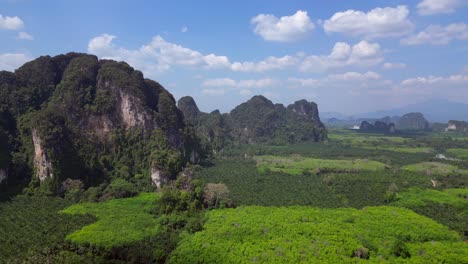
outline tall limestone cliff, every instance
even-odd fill
[[[134,175],[147,175],[148,182],[151,178],[154,184],[167,181],[177,173],[177,169],[168,169],[166,162],[168,150],[174,156],[175,166],[179,169],[184,162],[189,161],[195,162],[199,160],[197,139],[194,132],[185,126],[182,113],[177,108],[173,96],[157,82],[144,78],[142,73],[134,69],[125,63],[108,60],[98,60],[97,56],[75,53],[52,57],[44,56],[27,63],[14,72],[0,72],[0,110],[13,117],[15,123],[9,127],[15,131],[20,150],[24,155],[26,163],[31,165],[33,178],[41,184],[47,181],[51,183],[50,189],[57,189],[66,178],[79,179],[89,185],[117,177],[130,180]],[[166,179],[155,179],[156,175],[165,175]]]
[[[291,143],[303,141],[323,141],[326,137],[326,129],[320,120],[317,106],[315,103],[304,100],[298,101],[287,107],[280,104],[274,104],[269,100],[263,96],[254,96],[248,101],[239,105],[228,114],[221,114],[218,110],[208,114],[199,111],[193,99],[189,97],[184,97],[179,100],[178,107],[197,129],[201,136],[214,144],[215,150],[221,150],[226,144],[257,143]]]

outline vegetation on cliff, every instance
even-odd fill
[[[248,101],[239,105],[228,114],[222,114],[217,110],[209,114],[201,112],[196,105],[195,101],[190,97],[183,97],[178,102],[178,107],[184,114],[188,121],[196,127],[200,136],[210,143],[217,152],[227,146],[242,144],[262,143],[283,144],[288,144],[306,141],[323,141],[326,137],[326,130],[319,117],[317,104],[303,100],[298,101],[287,107],[280,104],[274,104],[269,100],[262,96],[254,96]]]
[[[194,131],[184,125],[182,114],[177,108],[171,94],[156,82],[144,78],[141,72],[135,70],[125,63],[106,60],[98,60],[96,56],[74,53],[54,57],[44,56],[27,63],[13,73],[0,72],[0,92],[3,96],[1,101],[0,144],[10,144],[0,152],[0,165],[10,162],[10,182],[26,182],[32,180],[28,191],[41,190],[46,193],[64,194],[62,183],[67,179],[83,181],[85,188],[109,182],[118,177],[135,185],[141,190],[149,188],[151,167],[157,159],[159,169],[165,177],[173,178],[187,162],[197,163],[203,156],[200,143]],[[7,158],[11,156],[15,157],[11,163]],[[9,152],[3,153],[6,148]]]

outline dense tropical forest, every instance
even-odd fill
[[[436,132],[420,113],[409,113],[395,121],[388,118],[362,121],[361,129],[328,128],[321,122],[317,104],[302,99],[287,106],[275,104],[263,96],[255,96],[228,113],[200,111],[192,97],[183,97],[177,102],[168,90],[123,62],[103,60],[89,54],[70,53],[53,57],[44,56],[25,64],[14,72],[0,71],[0,263],[360,263],[468,263],[468,138],[462,122],[452,121],[459,129]]]

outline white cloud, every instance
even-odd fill
[[[352,72],[348,72],[341,74],[335,74],[329,75],[329,78],[334,80],[349,81],[360,81],[373,80],[377,80],[381,79],[381,77],[378,73],[370,71],[369,71],[365,73]]]
[[[456,9],[458,7],[462,5],[462,0],[424,0],[417,5],[418,9],[418,13],[421,15],[430,15],[443,13],[447,14],[448,13],[453,13]]]
[[[446,77],[437,76],[419,77],[407,79],[402,81],[401,84],[402,86],[425,87],[429,85],[449,85],[464,84],[468,84],[468,75],[462,74],[458,74],[460,75],[453,75]]]
[[[308,78],[299,78],[292,77],[288,78],[289,83],[294,87],[298,86],[303,87],[314,87],[320,84],[320,80],[316,79]]]
[[[262,72],[271,70],[275,70],[284,69],[292,66],[297,65],[298,61],[297,57],[287,55],[283,57],[274,57],[272,56],[268,57],[264,60],[257,62],[236,62],[231,65],[231,69],[234,71],[249,72]]]
[[[454,40],[468,40],[468,25],[464,23],[454,23],[448,25],[444,27],[439,25],[430,25],[424,30],[414,35],[408,37],[401,40],[401,44],[406,45],[418,45],[422,44],[441,45],[445,45],[449,43]]]
[[[20,32],[19,31],[18,36],[17,38],[21,40],[33,40],[34,38],[33,36],[26,32]]]
[[[277,81],[274,79],[269,78],[265,78],[265,79],[244,80],[240,80],[237,84],[238,87],[255,88],[260,88],[269,87],[273,86],[277,84]]]
[[[230,70],[236,72],[256,73],[277,70],[293,69],[308,72],[322,72],[334,69],[348,67],[369,67],[374,66],[380,63],[384,60],[383,53],[379,44],[366,41],[362,41],[352,46],[344,42],[337,42],[329,55],[314,55],[308,56],[304,53],[300,53],[278,57],[271,56],[259,61],[248,61],[231,63],[228,57],[212,54],[205,55],[198,51],[168,42],[160,36],[155,36],[150,43],[133,50],[120,47],[114,44],[116,36],[108,34],[102,34],[90,40],[88,44],[88,52],[96,55],[101,58],[125,61],[137,69],[142,71],[148,76],[153,77],[157,74],[169,69],[174,66],[181,66],[190,67],[194,69],[219,69]]]
[[[402,69],[407,67],[407,65],[403,63],[393,63],[387,62],[382,65],[383,68],[387,70],[398,69]]]
[[[226,56],[218,56],[214,54],[205,55],[197,51],[175,44],[168,42],[158,35],[154,37],[151,42],[135,50],[130,50],[118,47],[113,44],[113,40],[117,37],[109,34],[103,34],[90,40],[88,47],[88,52],[95,54],[102,58],[118,60],[124,60],[134,67],[139,69],[149,75],[169,69],[172,66],[181,66],[210,68],[229,68],[231,64]]]
[[[420,100],[426,100],[430,98],[443,98],[456,101],[468,101],[468,91],[466,88],[468,84],[468,74],[463,73],[447,76],[431,76],[410,78],[402,81],[400,84],[388,92],[392,96],[402,96],[405,98],[416,98]]]
[[[245,88],[259,88],[270,87],[275,85],[278,83],[277,80],[269,78],[261,79],[251,79],[235,81],[235,80],[228,78],[220,78],[216,79],[211,79],[205,80],[202,84],[203,87],[222,87]]]
[[[225,94],[225,90],[222,88],[215,89],[207,88],[208,89],[203,89],[201,92],[202,94],[216,96],[224,95]]]
[[[301,40],[307,36],[315,27],[313,23],[310,19],[306,11],[298,10],[294,15],[288,16],[284,16],[279,18],[270,14],[260,14],[251,19],[251,23],[255,25],[254,32],[259,35],[267,41],[290,42]]]
[[[5,54],[0,54],[0,70],[12,71],[16,69],[25,63],[31,60],[31,58],[25,54],[19,53],[3,53]]]
[[[12,17],[6,16],[5,17],[0,14],[0,29],[9,30],[18,30],[24,27],[24,23],[23,22],[20,18],[16,16]]]
[[[237,86],[237,82],[235,80],[228,78],[219,78],[217,79],[211,79],[205,80],[202,84],[202,86],[209,87],[233,87]]]
[[[336,43],[329,55],[315,56],[315,55],[306,57],[300,66],[300,70],[306,72],[323,72],[332,69],[354,66],[359,67],[367,67],[376,65],[380,63],[384,60],[382,51],[378,43],[371,43],[367,41],[362,41],[352,46],[343,42]]]
[[[398,37],[409,33],[414,29],[414,24],[409,19],[409,11],[407,6],[398,6],[396,7],[376,8],[366,13],[361,11],[351,10],[336,13],[329,19],[324,22],[324,28],[327,33],[341,33],[359,37],[370,39],[392,37]]]
[[[183,33],[186,33],[188,31],[188,27],[187,26],[183,26],[181,29],[182,34]]]

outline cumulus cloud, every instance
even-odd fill
[[[20,32],[19,31],[18,36],[17,38],[21,40],[33,40],[34,38],[33,36],[26,32]]]
[[[381,77],[378,73],[370,71],[369,71],[365,73],[353,72],[348,72],[341,74],[335,74],[329,75],[329,78],[334,80],[349,81],[360,81],[373,80],[377,80],[381,79]]]
[[[392,63],[388,62],[386,63],[385,63],[381,66],[386,70],[401,69],[406,68],[407,65],[403,63]]]
[[[275,70],[284,69],[292,66],[297,65],[298,61],[299,61],[297,57],[288,55],[283,57],[274,57],[272,56],[268,57],[264,60],[257,62],[248,62],[250,61],[242,62],[236,62],[231,65],[231,69],[234,71],[247,72],[262,72],[271,70]]]
[[[407,79],[402,81],[401,84],[403,86],[422,87],[425,87],[429,85],[451,85],[464,84],[468,84],[468,75],[464,74],[459,74],[457,75],[452,75],[447,77],[437,76],[419,77]]]
[[[287,42],[291,42],[300,40],[304,38],[315,28],[314,23],[310,19],[306,11],[299,10],[294,14],[290,16],[284,16],[279,18],[271,14],[260,14],[251,19],[251,23],[255,26],[254,31],[257,35],[260,35],[264,39],[268,41]]]
[[[209,79],[204,81],[201,85],[203,88],[202,93],[208,95],[217,95],[224,94],[228,90],[234,90],[239,91],[240,96],[247,96],[253,94],[252,89],[261,88],[270,88],[279,84],[278,80],[269,78],[259,79],[234,80],[230,78],[220,78],[216,79]]]
[[[186,33],[188,31],[188,27],[187,26],[183,26],[181,29],[182,34],[183,33]]]
[[[91,39],[88,44],[88,52],[96,55],[101,58],[121,61],[125,61],[137,69],[142,71],[148,76],[153,77],[157,74],[176,66],[183,67],[188,67],[194,69],[207,69],[228,70],[236,72],[253,73],[258,73],[276,70],[283,70],[290,69],[305,72],[325,72],[342,68],[350,68],[354,67],[361,68],[372,67],[381,63],[384,61],[383,52],[379,44],[367,41],[362,41],[353,45],[343,42],[336,43],[331,51],[329,55],[308,55],[304,53],[300,53],[278,57],[271,56],[259,61],[247,61],[230,63],[229,57],[212,54],[205,54],[167,41],[160,36],[156,36],[148,43],[136,49],[126,49],[115,44],[116,36],[108,34],[103,34]]]
[[[414,29],[414,24],[409,19],[409,9],[405,6],[398,6],[394,8],[390,7],[373,9],[366,13],[361,11],[353,10],[349,10],[342,12],[335,13],[332,17],[324,22],[323,27],[327,33],[341,33],[359,37],[370,39],[392,37],[398,37],[409,33]]]
[[[5,17],[0,14],[0,29],[9,30],[18,30],[24,27],[24,23],[23,22],[20,18],[16,16],[12,17],[6,16]]]
[[[213,54],[209,54],[205,55],[200,52],[175,44],[168,42],[158,35],[152,38],[151,42],[135,50],[131,50],[119,47],[113,44],[113,40],[117,37],[109,34],[103,34],[90,40],[88,46],[88,52],[95,54],[102,58],[118,60],[123,60],[127,62],[131,65],[143,71],[147,74],[149,73],[160,72],[168,69],[172,66],[186,66],[210,68],[229,68],[231,64],[226,56],[220,56]]]
[[[448,13],[453,13],[456,9],[458,7],[462,5],[462,0],[423,0],[417,5],[418,11],[419,14],[424,16],[426,15],[430,15],[443,13],[447,14]]]
[[[222,87],[245,88],[260,88],[269,87],[273,86],[277,84],[277,80],[269,78],[259,79],[253,79],[241,80],[237,81],[229,78],[219,78],[217,79],[211,79],[205,80],[202,84],[202,86],[207,87]]]
[[[422,44],[441,45],[445,45],[449,43],[454,40],[468,40],[468,25],[464,23],[454,23],[446,26],[434,25],[430,25],[424,30],[414,35],[408,37],[401,40],[401,44],[406,45],[418,45]]]
[[[28,55],[20,53],[3,53],[5,54],[0,54],[0,70],[12,71],[16,69],[28,61],[32,60],[31,59]]]
[[[323,72],[332,69],[354,66],[359,67],[367,67],[376,65],[380,63],[384,60],[382,51],[379,44],[366,41],[362,41],[352,46],[347,43],[341,42],[336,43],[329,55],[315,56],[315,55],[306,57],[300,66],[300,70],[306,72]]]
[[[457,74],[446,76],[432,76],[418,77],[406,79],[389,91],[390,96],[395,96],[397,95],[405,97],[411,96],[411,98],[418,98],[421,100],[426,100],[430,98],[443,98],[456,101],[464,101],[468,100],[468,91],[466,88],[468,84],[468,74],[464,73]]]
[[[289,84],[294,87],[300,86],[301,87],[314,87],[320,84],[320,80],[311,78],[303,78],[290,77],[288,80]]]

